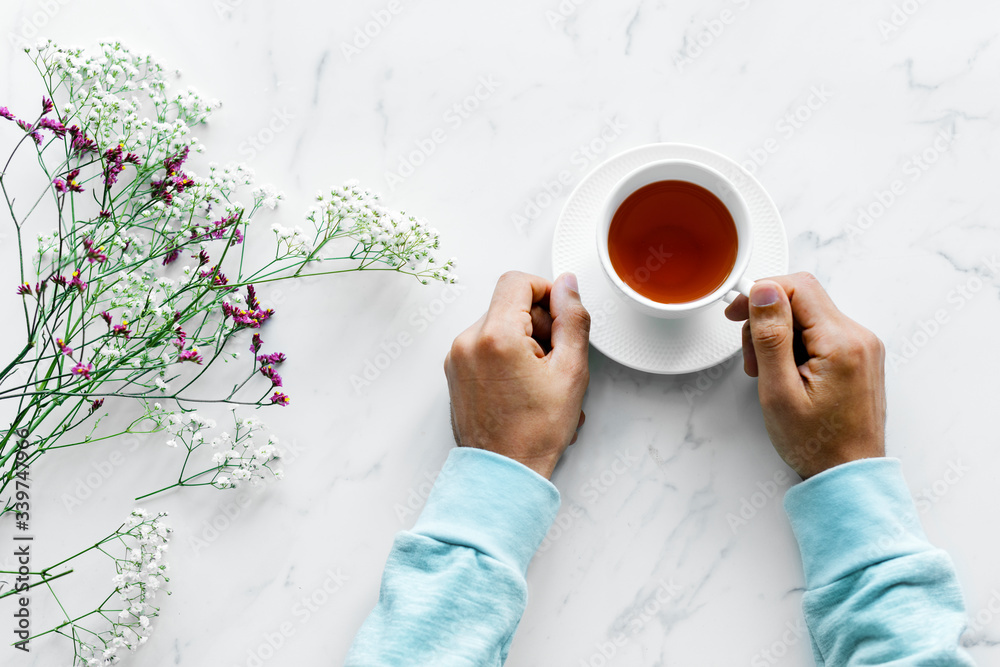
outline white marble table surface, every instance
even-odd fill
[[[418,508],[452,443],[441,361],[453,337],[483,312],[497,276],[509,268],[550,275],[551,234],[567,192],[541,196],[563,170],[574,184],[604,158],[641,144],[672,141],[704,145],[749,165],[777,203],[789,235],[791,268],[815,273],[847,314],[877,332],[890,350],[888,447],[901,460],[930,540],[952,553],[976,628],[965,639],[980,665],[1000,664],[1000,578],[1000,439],[996,425],[1000,347],[1000,201],[995,197],[1000,133],[1000,5],[985,0],[800,3],[756,0],[604,2],[593,0],[485,3],[402,0],[336,2],[14,0],[2,12],[3,36],[37,33],[71,46],[116,38],[183,71],[183,81],[225,103],[202,138],[216,161],[243,160],[286,193],[279,219],[298,221],[315,191],[353,177],[382,192],[389,204],[426,216],[442,233],[445,253],[459,258],[460,291],[388,274],[357,275],[264,292],[281,310],[268,332],[276,347],[292,353],[283,373],[295,403],[264,415],[289,452],[285,479],[259,494],[183,493],[156,498],[146,507],[172,513],[171,588],[151,640],[128,665],[338,665],[377,596],[380,576],[394,533],[413,524],[407,503]],[[652,376],[627,369],[592,351],[586,426],[553,475],[563,497],[561,524],[529,569],[530,600],[506,663],[514,667],[562,665],[812,665],[800,609],[803,578],[798,552],[781,505],[783,464],[768,444],[753,381],[736,362],[688,376]],[[132,454],[84,504],[69,514],[57,497],[87,470],[86,456],[46,463],[49,539],[71,545],[125,515],[135,489],[158,480],[154,454]],[[0,51],[0,103],[35,89],[29,62],[5,39]],[[369,385],[357,390],[350,380],[403,332],[413,340]],[[39,643],[30,658],[2,664],[63,665],[65,645]],[[393,182],[403,160],[431,136],[442,137],[411,175]],[[621,630],[629,640],[608,660],[600,647]],[[346,49],[376,16],[368,41]],[[726,520],[744,509],[745,526]]]

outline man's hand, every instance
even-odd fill
[[[565,273],[553,283],[537,276],[509,271],[499,279],[487,314],[456,338],[444,363],[451,398],[452,422],[457,445],[485,449],[516,459],[548,479],[566,447],[576,440],[576,431],[583,423],[582,401],[589,380],[588,355],[590,316],[581,303],[575,276]]]
[[[743,327],[743,348],[745,373],[759,379],[759,396],[768,432],[778,454],[804,479],[847,461],[884,456],[884,434],[886,407],[884,373],[885,349],[875,335],[841,313],[815,278],[806,272],[756,281],[749,298],[740,295],[725,311],[728,318],[735,321],[749,320]]]

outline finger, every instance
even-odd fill
[[[548,295],[552,285],[549,281],[538,276],[520,272],[512,271],[503,274],[499,279],[495,288],[484,326],[495,326],[501,329],[510,330],[512,326],[520,332],[519,323],[524,321],[524,314],[530,314],[533,305],[543,301]]]
[[[579,419],[577,428],[569,444],[569,445],[573,445],[577,441],[579,434],[579,430],[585,422],[586,416],[582,410]]]
[[[794,274],[762,279],[774,282],[781,286],[790,301],[795,323],[804,329],[822,325],[842,315],[818,280],[809,273],[802,272]],[[727,318],[734,321],[742,321],[748,319],[750,306],[748,298],[740,294],[726,309],[725,313]]]
[[[571,273],[563,273],[553,284],[550,296],[550,311],[552,316],[551,337],[553,361],[558,364],[573,361],[586,365],[589,345],[590,315],[581,302],[576,276]]]
[[[795,361],[793,345],[794,333],[791,302],[778,282],[769,280],[756,282],[751,290],[749,312],[750,333],[756,359],[757,372],[760,380],[759,389],[762,399],[767,395],[794,402],[805,397],[801,378]]]
[[[543,347],[549,343],[551,335],[552,318],[547,308],[537,304],[532,306],[530,311],[531,323],[531,337],[537,340]]]
[[[751,331],[749,322],[745,322],[742,328],[742,341],[743,347],[744,369],[746,374],[751,377],[758,377],[758,369],[756,355],[753,344]]]
[[[729,304],[725,310],[725,316],[732,321],[743,321],[748,319],[749,301],[746,296],[740,294],[735,298],[733,302]]]

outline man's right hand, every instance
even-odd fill
[[[808,273],[757,280],[748,298],[740,295],[725,311],[728,318],[735,321],[748,320],[742,329],[745,373],[759,379],[758,391],[767,430],[778,454],[804,479],[837,465],[859,459],[884,456],[884,433],[886,408],[884,371],[885,349],[878,337],[841,313],[815,278]]]

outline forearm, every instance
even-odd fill
[[[362,626],[347,657],[346,667],[422,666],[502,666],[527,600],[525,570],[559,509],[559,494],[550,482],[518,463],[494,453],[462,448],[451,453],[413,530],[398,533],[384,571],[378,603]]]
[[[926,539],[896,459],[865,459],[833,468],[790,489],[784,503],[801,549],[806,580],[803,608],[817,662],[819,666],[866,665],[973,665],[971,660],[958,644],[965,622],[964,604],[952,562],[945,551],[934,548]]]

